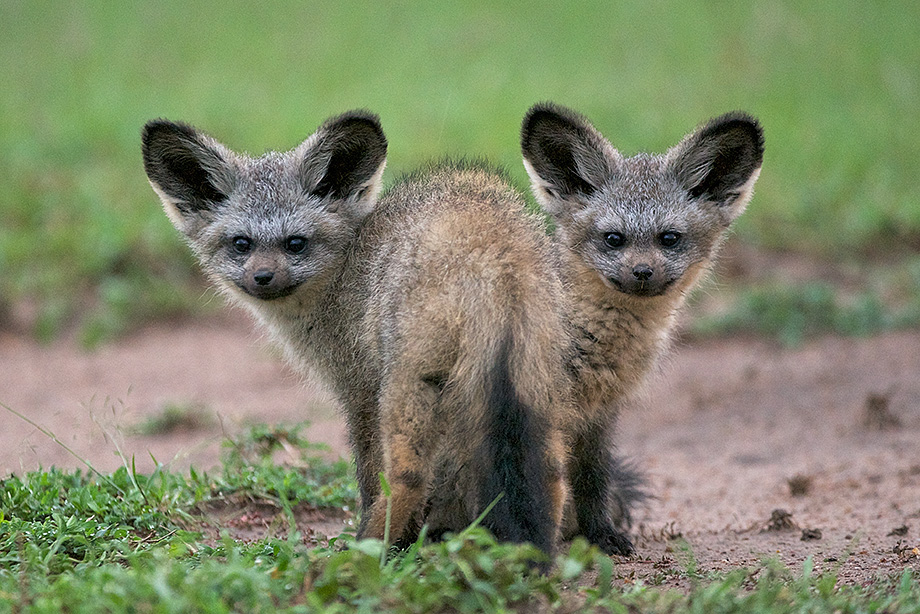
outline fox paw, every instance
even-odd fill
[[[587,536],[589,541],[600,548],[606,555],[616,555],[627,556],[635,553],[635,548],[627,536],[611,527],[605,530],[599,531],[593,535]]]

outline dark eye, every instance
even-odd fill
[[[247,253],[251,250],[252,244],[251,240],[249,238],[242,236],[237,236],[232,239],[232,246],[234,250],[238,253],[243,254]]]
[[[611,248],[617,248],[621,247],[625,244],[626,240],[623,234],[612,232],[604,235],[604,241],[607,246]]]
[[[293,254],[300,254],[306,249],[307,241],[304,237],[294,236],[285,240],[285,250]]]
[[[681,237],[680,233],[674,232],[665,232],[660,234],[658,238],[660,245],[668,248],[676,246],[680,241]]]

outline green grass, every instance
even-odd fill
[[[887,331],[920,326],[920,258],[904,258],[894,269],[888,264],[867,266],[854,275],[827,267],[831,277],[837,277],[837,281],[783,281],[775,271],[755,280],[732,284],[721,284],[720,298],[724,305],[718,310],[704,308],[707,288],[695,294],[691,302],[690,333],[702,336],[723,336],[735,334],[754,334],[773,339],[787,346],[796,346],[813,337],[830,334],[845,336],[868,336]]]
[[[242,497],[252,500],[296,501],[323,506],[354,505],[354,485],[346,464],[321,461],[314,446],[298,436],[299,428],[256,425],[228,444],[224,469],[210,476],[192,470],[186,477],[160,469],[146,477],[126,467],[108,475],[50,470],[9,477],[0,482],[0,612],[410,612],[696,612],[809,613],[916,612],[920,606],[920,584],[912,571],[862,587],[842,586],[832,573],[813,575],[810,561],[797,573],[769,561],[755,568],[708,576],[697,573],[691,552],[685,567],[671,572],[690,581],[688,590],[666,589],[635,581],[625,589],[615,587],[616,562],[578,539],[559,554],[546,575],[535,572],[530,563],[542,555],[531,547],[496,543],[486,531],[474,526],[439,543],[417,543],[407,551],[386,553],[381,542],[344,536],[327,545],[309,546],[295,530],[244,543],[203,529],[208,521],[199,515],[200,503]],[[270,457],[280,447],[301,452],[298,467],[280,468],[285,477],[281,480]],[[327,486],[338,482],[341,488],[331,497]],[[249,478],[235,477],[247,468]]]
[[[257,424],[229,443],[220,470],[216,475],[191,469],[187,477],[171,472],[161,465],[152,475],[137,474],[132,461],[109,476],[93,472],[65,472],[55,469],[33,472],[3,480],[0,492],[0,542],[5,564],[24,560],[50,573],[112,560],[124,561],[130,554],[148,550],[159,543],[188,540],[190,533],[182,528],[196,523],[191,514],[196,505],[209,500],[243,496],[269,501],[279,505],[290,515],[292,501],[323,507],[354,507],[356,488],[349,462],[342,460],[330,462],[319,456],[320,446],[304,442],[297,434],[301,426],[277,429]],[[271,456],[283,443],[292,445],[300,454],[296,466],[276,464]]]
[[[0,319],[5,310],[46,339],[73,325],[91,345],[149,319],[200,310],[201,285],[189,255],[169,225],[142,173],[138,133],[145,120],[161,116],[193,122],[233,147],[254,152],[293,147],[328,116],[358,106],[380,112],[391,144],[389,178],[443,153],[483,155],[507,166],[523,186],[517,134],[524,111],[535,101],[551,99],[583,111],[624,153],[663,149],[708,117],[737,107],[761,117],[768,137],[765,164],[754,202],[738,228],[744,241],[772,248],[792,249],[858,259],[860,254],[920,245],[920,206],[915,189],[920,140],[915,104],[920,97],[920,10],[909,0],[870,4],[849,0],[802,3],[649,2],[501,3],[469,0],[446,4],[391,2],[197,2],[11,2],[0,3],[0,53],[4,74],[0,108]]]
[[[208,411],[206,407],[198,403],[171,403],[167,402],[161,407],[159,412],[148,417],[142,422],[132,428],[130,432],[146,435],[163,435],[186,431],[193,431],[207,428],[215,425],[217,421],[214,414]]]
[[[875,291],[863,291],[853,296],[845,296],[829,283],[815,282],[794,284],[769,284],[743,287],[735,291],[728,310],[722,313],[702,315],[691,323],[691,332],[703,336],[722,336],[740,333],[752,333],[774,339],[787,346],[797,346],[807,339],[826,334],[846,336],[865,336],[920,324],[920,292],[914,295],[910,303],[898,309],[889,308]]]

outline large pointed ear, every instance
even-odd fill
[[[530,177],[535,197],[551,215],[559,215],[578,201],[577,196],[591,196],[617,169],[621,156],[601,134],[583,117],[569,109],[549,103],[541,103],[532,107],[524,117],[521,133],[521,144],[525,167]]]
[[[197,221],[222,203],[233,190],[236,182],[236,171],[230,151],[209,137],[188,125],[159,119],[148,122],[142,130],[142,148],[144,167],[150,183],[161,199],[168,215],[178,229],[188,235],[192,233]]]
[[[755,118],[743,112],[732,112],[711,120],[667,153],[668,163],[676,174],[679,182],[693,199],[711,202],[720,207],[728,222],[732,221],[743,211],[751,197],[762,163],[764,148],[763,130]]]
[[[300,175],[305,191],[324,200],[329,211],[341,208],[343,213],[359,219],[371,211],[382,186],[382,175],[386,162],[387,142],[377,115],[360,110],[346,113],[328,120],[306,141],[297,149],[301,158]]]

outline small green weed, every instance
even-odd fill
[[[354,509],[357,495],[353,463],[345,459],[329,460],[327,446],[306,441],[300,434],[306,423],[287,426],[252,425],[237,437],[226,441],[221,474],[215,483],[214,490],[223,494],[243,492],[271,500],[289,510],[289,502],[305,502],[322,507],[346,507]],[[282,451],[286,456],[283,463],[275,458]]]

